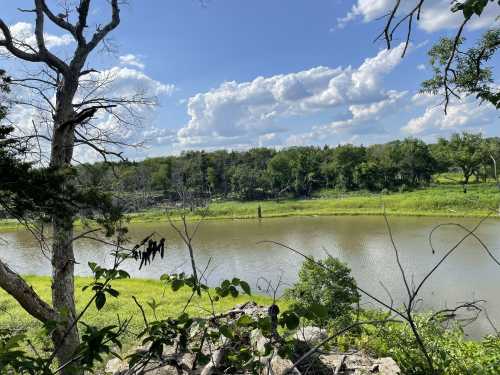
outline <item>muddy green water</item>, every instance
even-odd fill
[[[383,218],[374,216],[304,217],[232,221],[208,221],[202,224],[194,242],[198,264],[202,269],[211,258],[207,274],[209,284],[214,284],[222,279],[236,276],[248,281],[256,291],[264,286],[266,280],[277,283],[280,278],[284,287],[293,283],[303,259],[286,249],[268,243],[262,244],[257,242],[269,240],[281,242],[319,258],[323,257],[328,253],[348,263],[360,286],[376,296],[390,301],[381,284],[389,290],[395,304],[403,303],[404,289]],[[458,303],[474,299],[484,299],[490,318],[500,326],[500,267],[489,258],[476,240],[469,237],[429,280],[422,290],[420,309],[452,307]],[[428,241],[429,232],[435,225],[450,222],[457,222],[471,228],[477,223],[477,219],[460,219],[393,217],[390,221],[396,243],[400,250],[401,260],[408,275],[417,283],[439,259],[441,255],[464,235],[464,231],[451,227],[444,227],[435,233],[434,241],[437,252],[432,254]],[[139,271],[135,262],[126,263],[125,267],[133,277],[156,278],[167,272],[189,271],[188,253],[180,240],[169,227],[168,223],[133,224],[130,228],[133,239],[139,240],[154,231],[168,239],[167,257]],[[50,263],[41,251],[39,245],[28,232],[20,230],[0,234],[0,258],[10,264],[13,269],[23,274],[50,275]],[[77,274],[89,276],[88,260],[109,265],[112,261],[109,247],[92,241],[82,240],[76,244]],[[492,219],[483,223],[477,232],[484,243],[500,258],[500,221]],[[493,332],[486,318],[482,318],[468,328],[467,332],[476,337]],[[376,306],[368,298],[364,298],[364,304]]]

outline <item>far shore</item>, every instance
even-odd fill
[[[363,192],[342,193],[333,191],[327,191],[310,199],[293,199],[254,201],[213,201],[205,214],[204,220],[241,220],[258,218],[258,207],[260,206],[262,219],[289,217],[377,215],[400,216],[443,217],[483,217],[488,215],[499,218],[500,192],[494,183],[487,184],[470,184],[467,194],[463,193],[462,186],[457,184],[448,184],[438,185],[406,192],[394,192],[386,194]],[[165,209],[153,208],[139,212],[127,214],[131,224],[141,223],[164,222],[169,221]],[[11,219],[0,220],[0,231],[8,231],[23,228],[15,220]],[[188,220],[197,220],[201,218],[201,211],[196,211],[188,216]],[[178,212],[174,211],[169,214],[172,221],[180,218]]]

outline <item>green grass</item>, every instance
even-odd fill
[[[144,307],[149,320],[153,318],[152,310],[148,307],[147,302],[154,298],[157,303],[161,303],[156,312],[158,319],[177,316],[182,310],[191,293],[188,288],[183,288],[176,292],[171,291],[170,287],[165,288],[159,281],[139,279],[129,279],[112,282],[112,286],[120,292],[119,298],[109,297],[102,311],[98,311],[93,304],[81,320],[88,324],[100,327],[116,323],[118,314],[121,320],[133,317],[129,327],[130,332],[139,332],[144,326],[140,311],[131,296],[135,296]],[[41,324],[25,312],[22,308],[12,297],[0,289],[0,307],[2,311],[0,315],[0,329],[7,328],[27,329],[29,335],[35,337],[41,328]],[[215,307],[217,312],[227,311],[237,304],[252,300],[263,305],[271,304],[271,299],[264,296],[255,295],[253,296],[240,296],[236,298],[228,297],[216,302]],[[49,277],[27,276],[25,279],[44,300],[50,301],[51,290]],[[201,298],[195,297],[187,311],[193,316],[206,316],[211,308],[208,298],[205,296]],[[82,292],[82,287],[89,283],[91,279],[77,277],[76,282],[76,298],[77,308],[81,310],[90,299],[91,291]],[[124,336],[125,349],[138,344],[131,333]]]
[[[257,214],[257,207],[261,205],[263,217],[267,217],[349,215],[382,215],[384,206],[388,215],[411,216],[453,216],[472,217],[483,216],[500,207],[500,192],[494,183],[470,184],[467,194],[463,193],[462,186],[458,184],[440,184],[430,187],[402,193],[377,194],[366,192],[339,193],[338,191],[322,191],[315,198],[299,200],[295,199],[284,200],[280,202],[272,201],[251,202],[229,201],[214,202],[210,204],[207,219],[238,219],[255,218]],[[163,210],[149,210],[129,215],[132,222],[151,222],[167,220]],[[191,216],[194,220],[199,217],[196,213]]]

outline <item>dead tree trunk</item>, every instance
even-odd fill
[[[68,15],[72,11],[68,9],[65,18],[51,11],[44,0],[34,0],[35,28],[36,46],[27,46],[23,40],[21,44],[13,38],[8,25],[0,18],[0,46],[5,48],[15,57],[24,61],[45,65],[52,80],[47,79],[42,82],[53,88],[56,100],[54,105],[44,96],[51,110],[53,117],[50,162],[50,166],[57,170],[63,170],[71,165],[75,142],[76,128],[89,121],[99,109],[107,108],[105,98],[84,103],[74,103],[81,77],[94,71],[84,69],[88,56],[120,22],[118,0],[110,0],[112,17],[108,24],[98,27],[88,40],[85,33],[91,0],[80,0],[75,16],[75,22],[71,23]],[[74,295],[74,269],[75,259],[73,249],[73,233],[74,213],[69,208],[66,212],[60,212],[52,218],[53,233],[52,254],[52,308],[44,303],[28,285],[5,265],[0,264],[0,286],[8,292],[33,316],[43,322],[50,320],[57,320],[58,324],[53,334],[54,355],[62,365],[71,360],[80,342],[76,321],[76,311]],[[45,44],[44,22],[46,18],[64,31],[72,35],[76,42],[77,46],[69,63],[58,57],[48,50]],[[81,374],[82,370],[75,363],[62,369],[61,374]],[[68,177],[63,183],[63,190],[72,183]],[[102,153],[94,144],[87,140],[84,143]],[[35,82],[43,80],[27,78]],[[11,285],[18,285],[20,288],[12,288]]]

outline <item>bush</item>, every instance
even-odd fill
[[[436,374],[457,375],[467,374],[488,375],[500,374],[500,337],[489,336],[479,341],[466,340],[462,329],[458,326],[446,328],[428,314],[421,314],[416,317],[416,323],[425,345],[432,359]],[[377,356],[390,356],[397,362],[404,374],[411,375],[428,375],[428,365],[422,353],[408,324],[402,323],[390,323],[380,326],[363,326],[363,333],[355,338],[353,336],[344,338],[350,347],[354,347],[368,351]]]
[[[323,306],[326,311],[325,317],[319,315],[312,321],[316,324],[323,325],[329,321],[350,321],[353,310],[353,305],[358,303],[360,298],[355,279],[350,275],[351,270],[346,264],[333,257],[329,257],[325,259],[317,261],[307,260],[303,263],[299,273],[299,280],[290,288],[286,290],[285,297],[290,299],[292,303],[292,307],[298,311],[302,311],[304,316],[306,311],[314,311],[317,306]]]

